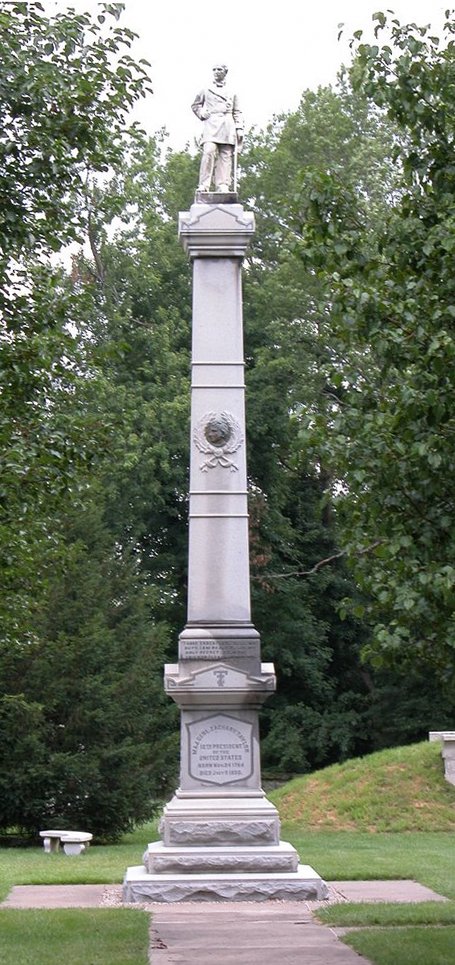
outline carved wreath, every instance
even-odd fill
[[[241,427],[232,414],[226,411],[219,413],[211,412],[204,415],[195,426],[193,439],[198,450],[208,456],[200,466],[201,471],[206,472],[210,469],[219,466],[223,468],[229,468],[231,472],[238,471],[238,467],[229,456],[238,450],[243,442]]]

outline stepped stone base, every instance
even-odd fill
[[[279,818],[277,810],[266,798],[263,791],[252,792],[248,798],[241,791],[238,796],[224,797],[205,797],[193,795],[188,798],[179,790],[172,800],[165,807],[160,825],[160,833],[167,848],[177,847],[222,846],[254,846],[261,847],[279,844]]]
[[[184,848],[166,847],[159,842],[150,844],[143,858],[146,871],[150,874],[168,874],[172,873],[193,874],[208,872],[220,873],[247,872],[264,872],[293,873],[297,871],[299,860],[296,850],[286,842],[282,842],[278,845],[267,847],[188,847]]]
[[[207,873],[191,874],[148,874],[144,866],[129,867],[124,881],[123,900],[127,903],[147,902],[224,901],[306,900],[328,898],[328,887],[312,867],[306,865],[299,865],[295,873],[269,873],[261,872],[222,874]]]

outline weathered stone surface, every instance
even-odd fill
[[[193,845],[204,841],[207,845],[236,844],[242,844],[275,843],[277,839],[277,829],[275,821],[260,820],[252,821],[213,821],[176,821],[169,824],[169,844],[183,844]]]
[[[165,845],[170,846],[184,844],[198,846],[204,841],[209,845],[237,844],[258,845],[263,843],[278,844],[280,825],[278,812],[274,805],[267,799],[263,791],[245,792],[243,788],[224,789],[211,788],[195,792],[178,790],[170,802],[165,806],[159,829]]]
[[[246,212],[240,204],[231,203],[225,206],[221,203],[211,204],[197,203],[192,205],[190,211],[181,213],[179,217],[179,235],[185,250],[191,258],[201,260],[207,257],[218,258],[221,266],[225,260],[234,257],[239,258],[243,257],[254,233],[254,217],[252,213]],[[226,301],[232,301],[236,290],[225,290]]]
[[[247,660],[243,659],[244,666],[238,666],[243,658],[237,658],[237,666],[229,662],[205,662],[202,667],[200,661],[197,666],[193,660],[179,664],[165,664],[165,688],[167,693],[179,706],[183,712],[188,711],[203,713],[225,710],[235,715],[241,720],[243,711],[251,709],[257,711],[275,690],[276,682],[273,663],[262,663],[256,672],[252,672]],[[196,717],[182,717],[182,723],[187,724]]]
[[[190,674],[218,661],[224,663],[249,675],[256,676],[262,672],[259,634],[251,624],[228,626],[224,624],[217,626],[195,625],[189,624],[179,636],[178,664],[181,675]],[[204,511],[204,506],[208,506],[208,511],[214,511],[218,508],[219,500],[227,500],[229,510],[235,511],[236,504],[245,494],[234,489],[234,482],[229,479],[229,485],[224,486],[221,491],[203,491],[198,487],[190,493],[191,502],[198,512]],[[220,378],[219,372],[216,378]]]
[[[291,844],[283,842],[278,845],[261,847],[255,846],[246,847],[232,846],[207,847],[204,841],[204,846],[198,847],[169,848],[155,842],[150,844],[143,857],[144,865],[148,873],[187,873],[191,874],[212,871],[216,873],[241,872],[296,872],[299,864],[298,854]]]
[[[216,660],[230,660],[237,658],[259,658],[260,652],[260,641],[259,636],[241,639],[239,632],[236,638],[216,637],[208,634],[204,637],[201,630],[197,637],[189,637],[188,631],[180,636],[179,649],[179,661],[194,660],[212,662]]]
[[[123,893],[124,901],[130,903],[149,901],[163,902],[224,900],[229,901],[300,900],[323,899],[328,896],[328,887],[310,866],[300,865],[297,872],[291,874],[249,873],[181,875],[148,874],[143,866],[129,868],[125,877]]]
[[[222,861],[208,854],[207,849],[202,857],[198,859],[191,854],[182,854],[171,859],[165,855],[161,857],[156,857],[150,862],[149,873],[169,873],[173,872],[186,873],[198,873],[206,871],[219,872],[277,872],[294,871],[291,860],[284,857],[278,860],[275,856],[263,854],[259,856],[252,854],[234,855],[224,856]]]
[[[180,790],[190,793],[217,792],[221,795],[237,794],[243,791],[260,792],[261,779],[258,716],[256,707],[251,705],[247,699],[242,706],[241,700],[242,690],[231,700],[231,692],[220,687],[215,694],[210,691],[207,696],[208,705],[184,707],[180,698],[176,701],[182,706],[181,723],[181,753]],[[234,703],[238,696],[240,703]]]

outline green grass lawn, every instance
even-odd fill
[[[411,905],[383,904],[341,904],[319,911],[320,920],[335,926],[360,928],[342,938],[375,965],[451,965],[455,960],[455,874],[453,856],[455,821],[455,789],[444,781],[440,745],[426,743],[385,751],[294,780],[271,795],[282,816],[282,838],[294,844],[303,863],[312,865],[325,880],[413,879],[429,887],[452,901]],[[38,911],[4,909],[0,911],[0,965],[128,965],[146,963],[148,915],[136,910],[119,909]],[[121,883],[127,866],[140,864],[147,843],[158,838],[156,822],[142,826],[113,846],[93,845],[80,857],[44,853],[43,848],[0,848],[0,900],[4,899],[14,884]]]
[[[453,856],[453,835],[446,832],[371,834],[351,832],[304,832],[298,824],[283,824],[282,836],[296,847],[303,863],[312,865],[326,880],[396,879],[411,878],[450,898],[455,899],[455,876]],[[104,883],[121,883],[127,866],[141,864],[143,850],[148,842],[157,839],[156,824],[148,824],[126,836],[116,845],[90,847],[86,853],[78,857],[69,857],[63,854],[45,854],[42,847],[21,849],[11,848],[0,849],[0,901],[5,898],[13,884]]]
[[[92,965],[148,965],[148,944],[149,916],[144,912],[126,909],[82,909],[30,910],[0,909],[0,965]]]
[[[271,799],[279,809],[282,820],[314,830],[393,832],[410,831],[455,831],[455,788],[444,780],[440,741],[422,743],[382,751],[326,768],[322,771],[296,778],[271,794]]]
[[[323,923],[331,926],[348,927],[381,926],[428,925],[455,925],[455,902],[450,901],[446,902],[429,901],[416,903],[386,903],[382,902],[368,903],[342,903],[319,909],[316,913],[318,919]]]
[[[4,899],[14,884],[75,884],[120,883],[123,879],[126,868],[130,865],[142,864],[142,855],[147,844],[158,837],[156,821],[136,829],[133,833],[124,836],[118,844],[99,846],[93,845],[82,855],[75,857],[66,856],[62,851],[57,854],[46,854],[41,846],[30,848],[0,848],[0,901]]]
[[[282,836],[296,847],[303,863],[312,865],[325,880],[413,879],[447,897],[455,899],[454,833],[440,832],[369,833],[361,832],[304,832],[297,824],[285,823],[282,829]]]
[[[369,930],[369,929],[350,933],[344,940],[348,945],[376,965],[453,965],[455,958],[455,926],[445,927],[417,927]]]

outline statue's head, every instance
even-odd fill
[[[216,82],[222,82],[226,76],[228,71],[228,67],[224,64],[218,63],[214,65],[213,70],[214,78]]]

